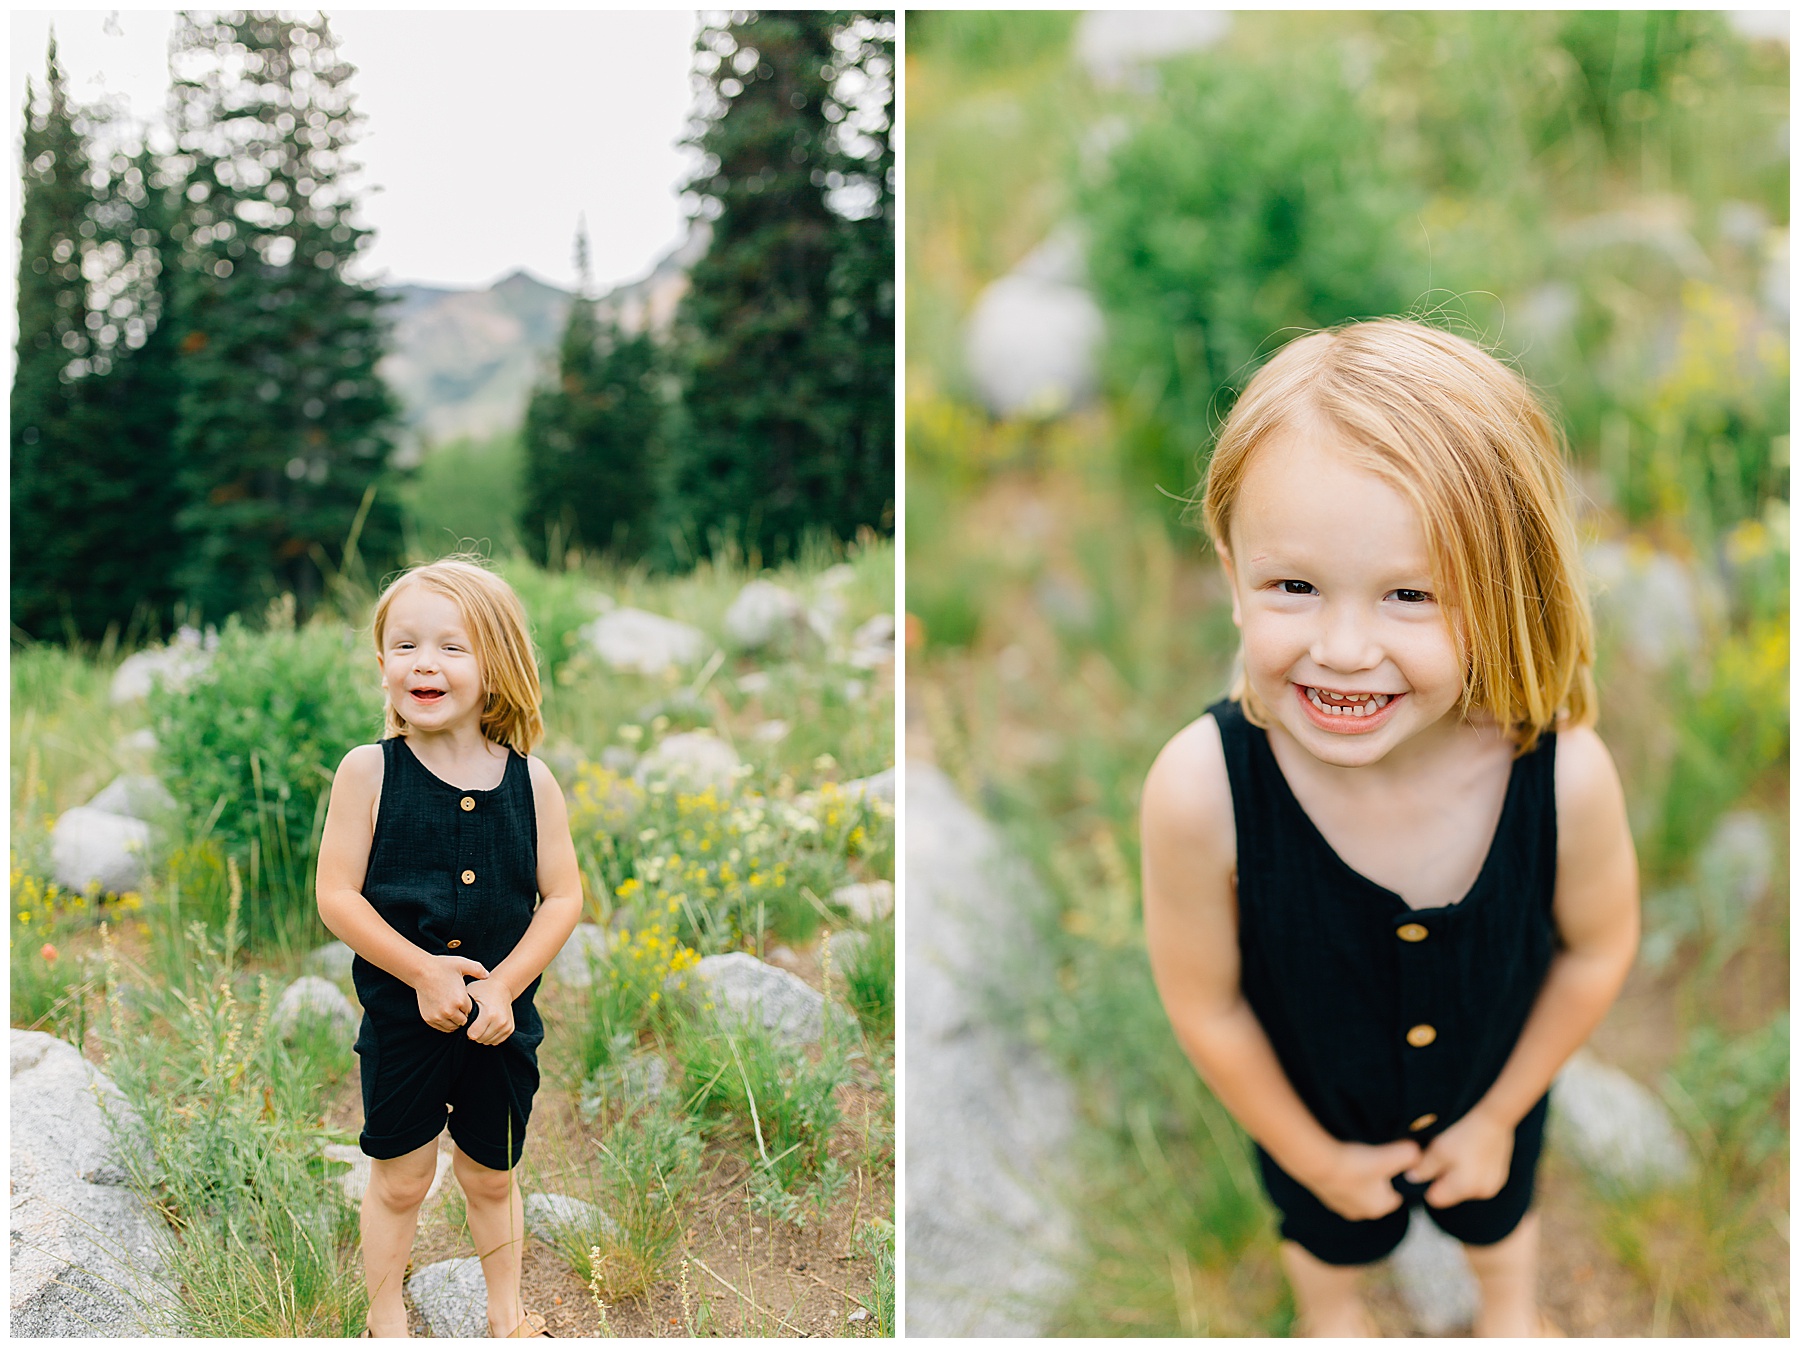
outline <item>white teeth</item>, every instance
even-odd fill
[[[1364,717],[1379,711],[1391,700],[1390,695],[1378,694],[1333,694],[1341,701],[1335,702],[1326,702],[1317,688],[1308,686],[1306,692],[1313,705],[1326,714],[1336,716]]]

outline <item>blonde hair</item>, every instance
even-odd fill
[[[384,655],[385,625],[393,599],[405,586],[422,585],[441,593],[457,604],[469,629],[486,699],[480,722],[484,736],[528,756],[544,734],[541,712],[541,685],[527,619],[519,599],[508,584],[471,557],[458,555],[410,568],[387,586],[376,603],[373,619],[373,638],[378,658]],[[385,717],[385,736],[406,735],[408,724],[389,702]]]
[[[1201,507],[1214,548],[1228,550],[1232,514],[1249,461],[1270,438],[1306,425],[1335,430],[1350,457],[1404,494],[1418,512],[1433,560],[1434,576],[1465,657],[1462,712],[1486,711],[1527,751],[1560,720],[1582,726],[1595,718],[1593,629],[1570,506],[1562,436],[1522,378],[1468,340],[1406,319],[1381,319],[1315,332],[1288,344],[1253,378],[1225,421],[1208,467]],[[1254,724],[1268,723],[1240,673],[1232,692]]]

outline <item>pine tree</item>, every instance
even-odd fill
[[[354,69],[340,58],[327,20],[237,12],[214,18],[182,16],[172,46],[176,134],[185,188],[175,233],[183,254],[176,294],[177,339],[182,358],[180,453],[191,502],[179,521],[190,542],[185,588],[210,616],[241,609],[283,590],[295,593],[304,612],[321,592],[324,572],[341,568],[353,535],[372,575],[399,554],[401,520],[388,468],[395,404],[374,370],[387,336],[378,292],[345,276],[346,267],[367,240],[343,181],[353,168],[346,157],[357,121],[346,84]]]
[[[15,625],[31,635],[99,637],[108,627],[154,626],[171,611],[180,546],[169,525],[181,504],[172,469],[174,390],[168,341],[158,328],[167,241],[166,203],[150,185],[155,166],[146,150],[134,158],[121,150],[97,163],[91,159],[88,134],[101,129],[93,114],[70,106],[51,44],[44,107],[34,116],[28,105],[19,297],[19,358],[13,392],[13,611]]]
[[[847,349],[856,324],[832,309],[865,303],[867,266],[838,267],[844,220],[827,205],[828,176],[843,169],[827,115],[839,52],[833,40],[855,17],[811,10],[738,14],[701,30],[695,65],[706,81],[707,98],[690,138],[706,158],[691,186],[713,231],[709,251],[695,266],[677,320],[683,407],[669,513],[699,543],[724,535],[771,558],[794,551],[806,531],[823,526],[844,534],[868,516],[866,480],[871,449],[845,404],[845,387],[865,384],[857,354]],[[890,394],[885,415],[891,427],[891,317],[886,347]],[[890,428],[886,482],[892,481]]]
[[[585,225],[577,240],[578,287],[561,341],[555,378],[532,394],[525,420],[521,530],[528,549],[540,563],[556,564],[570,546],[632,558],[644,551],[657,502],[662,411],[653,383],[658,371],[658,354],[649,332],[627,335],[614,320],[602,319],[592,296]]]
[[[12,475],[11,499],[12,619],[15,627],[38,637],[61,631],[69,580],[78,556],[71,528],[79,508],[69,470],[74,431],[74,388],[90,352],[83,260],[93,228],[87,147],[68,100],[52,34],[41,104],[28,82],[24,114],[22,202],[17,296],[18,338],[10,404]]]

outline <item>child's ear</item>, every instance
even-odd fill
[[[1215,540],[1213,544],[1228,585],[1231,595],[1232,618],[1235,626],[1241,629],[1243,624],[1234,569],[1228,549],[1224,543]]]

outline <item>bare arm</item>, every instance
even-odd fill
[[[1587,1039],[1617,997],[1634,958],[1639,938],[1639,898],[1636,860],[1618,776],[1606,748],[1592,729],[1582,728],[1558,736],[1556,771],[1558,854],[1553,911],[1559,945],[1524,1028],[1499,1077],[1466,1118],[1436,1138],[1414,1176],[1421,1180],[1437,1179],[1426,1200],[1438,1206],[1497,1193],[1510,1163],[1511,1135],[1572,1053]]]
[[[454,956],[432,956],[396,932],[362,895],[383,775],[383,754],[378,744],[351,749],[334,776],[317,866],[316,893],[320,916],[326,927],[361,957],[419,991],[422,1017],[439,1029],[454,1030],[462,1025],[470,1002],[463,992],[463,975],[485,976],[487,971],[479,962]]]
[[[487,980],[471,985],[470,991],[482,1012],[468,1030],[470,1039],[486,1044],[500,1043],[514,1029],[511,1005],[544,970],[566,942],[580,918],[583,900],[579,867],[571,836],[564,797],[549,768],[538,758],[529,759],[536,812],[539,905],[525,934]]]
[[[1406,1140],[1375,1148],[1340,1142],[1320,1125],[1297,1095],[1240,988],[1235,884],[1235,832],[1228,778],[1216,724],[1207,716],[1179,733],[1160,754],[1146,781],[1142,806],[1142,853],[1146,936],[1156,985],[1179,1042],[1209,1086],[1242,1125],[1283,1168],[1343,1215],[1363,1220],[1391,1212],[1402,1200],[1387,1181],[1420,1157],[1418,1144]]]

